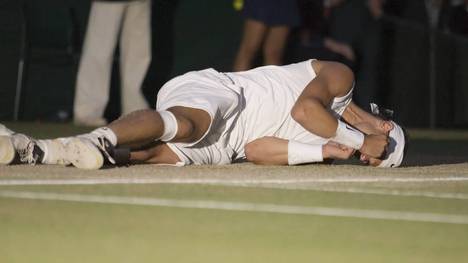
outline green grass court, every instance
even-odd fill
[[[408,166],[396,169],[382,169],[359,166],[352,162],[335,165],[310,165],[293,167],[257,166],[250,164],[238,164],[227,166],[209,166],[175,167],[146,165],[89,171],[57,166],[0,166],[0,262],[426,262],[466,262],[468,253],[468,132],[411,130],[412,142],[409,154]],[[40,137],[76,134],[87,130],[73,126],[32,123],[5,124],[11,128]]]

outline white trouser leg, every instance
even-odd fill
[[[128,5],[123,22],[120,44],[121,48],[120,58],[122,87],[122,113],[127,114],[135,110],[149,108],[148,104],[142,93],[141,89],[142,83],[145,77],[151,58],[151,35],[150,24],[151,0],[141,0],[139,1],[131,1]]]
[[[89,121],[103,120],[104,111],[109,98],[110,79],[111,75],[113,56],[117,40],[122,19],[127,3],[109,2],[104,2],[94,1],[91,8],[86,35],[77,78],[74,106],[74,114],[75,122],[81,123],[85,123]]]

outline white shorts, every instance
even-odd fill
[[[168,109],[172,107],[179,106],[204,110],[211,116],[211,122],[209,127],[205,134],[197,141],[192,143],[166,143],[178,156],[182,162],[180,165],[199,164],[226,164],[231,162],[234,152],[227,145],[227,141],[229,133],[243,107],[244,98],[242,94],[242,88],[236,85],[227,75],[218,72],[213,69],[206,69],[206,70],[190,72],[175,78],[166,83],[158,93],[156,109],[159,111]]]

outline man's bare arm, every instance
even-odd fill
[[[352,101],[346,108],[341,117],[348,123],[354,126],[359,126],[359,130],[360,130],[366,134],[374,134],[380,131],[387,131],[391,130],[393,125],[389,122],[381,119],[364,110],[358,106]]]
[[[300,95],[292,109],[291,113],[291,117],[304,127],[308,131],[324,138],[331,138],[335,136],[338,125],[338,121],[327,109],[332,103],[334,98],[346,95],[351,89],[354,78],[352,71],[347,67],[339,63],[332,62],[314,61],[313,66],[317,75],[307,86]]]
[[[346,108],[342,115],[342,118],[347,122],[352,125],[354,125],[357,123],[367,122],[374,126],[376,126],[380,123],[381,119],[364,110],[358,106],[353,102],[351,102]]]
[[[332,103],[334,98],[346,95],[352,87],[354,76],[351,70],[343,64],[332,62],[314,61],[312,65],[317,75],[307,86],[303,91],[297,100],[291,111],[291,116],[295,120],[308,131],[324,138],[329,138],[339,143],[360,151],[372,157],[379,158],[383,153],[388,142],[385,135],[374,135],[370,134],[365,136],[359,131],[355,130],[336,119],[327,109]]]
[[[295,164],[318,162],[309,160],[315,160],[318,156],[305,156],[311,148],[314,153],[317,149],[321,151],[320,158],[321,160],[330,159],[340,159],[344,160],[350,158],[354,152],[354,150],[350,148],[330,142],[324,145],[315,145],[301,144],[302,148],[298,149],[300,152],[291,155],[290,151],[295,149],[290,147],[291,141],[275,137],[263,137],[250,142],[245,147],[245,152],[247,160],[256,164],[269,165],[291,165],[291,156],[297,155],[301,155],[301,161],[294,163]],[[300,150],[304,149],[304,153]]]
[[[245,146],[245,154],[248,161],[256,164],[271,165],[288,165],[288,140],[278,138],[274,137],[263,137],[253,141],[249,143]]]

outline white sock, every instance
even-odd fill
[[[98,128],[87,134],[81,135],[77,137],[82,137],[86,138],[95,139],[95,138],[103,136],[105,138],[114,146],[118,145],[117,144],[117,137],[115,133],[110,129],[106,127],[100,127],[102,128]]]

